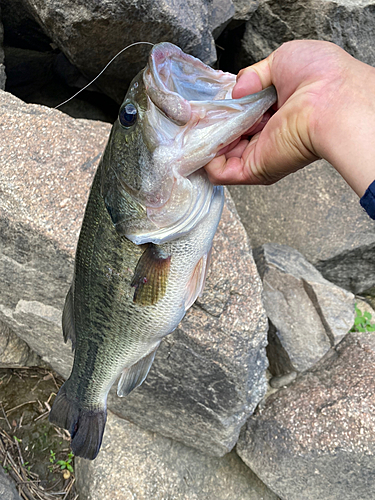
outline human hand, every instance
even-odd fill
[[[360,197],[375,178],[375,69],[355,59],[337,46],[328,42],[304,40],[285,43],[263,61],[240,71],[233,92],[233,98],[239,98],[258,91],[272,84],[276,87],[278,94],[277,110],[272,116],[268,115],[259,124],[251,140],[244,138],[227,147],[205,167],[212,182],[216,184],[271,184],[319,158],[325,158],[336,168]]]

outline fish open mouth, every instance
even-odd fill
[[[239,99],[232,99],[232,90],[236,82],[236,75],[212,69],[196,58],[185,53],[174,45],[166,42],[154,46],[143,74],[143,80],[148,102],[148,108],[144,125],[144,135],[152,138],[152,143],[157,145],[153,153],[153,180],[158,179],[153,183],[146,183],[148,191],[144,193],[144,199],[157,200],[157,192],[165,188],[167,181],[172,187],[169,197],[158,206],[146,203],[147,217],[154,227],[149,231],[143,231],[139,235],[127,234],[128,238],[138,245],[149,241],[159,244],[178,237],[190,230],[208,213],[212,198],[218,191],[209,181],[202,167],[212,159],[220,149],[234,141],[259,120],[262,116],[275,102],[277,97],[274,87],[270,87],[256,94]]]

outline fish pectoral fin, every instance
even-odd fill
[[[185,301],[185,310],[189,309],[203,290],[206,278],[210,260],[211,250],[207,254],[203,255],[195,267],[188,284],[187,291],[188,294]]]
[[[160,343],[158,343],[154,350],[142,358],[137,362],[128,368],[125,368],[122,372],[120,379],[118,383],[117,392],[118,397],[124,397],[128,395],[131,391],[142,384],[146,378],[148,374],[155,357],[156,351]]]
[[[71,285],[66,297],[62,317],[62,324],[64,341],[66,344],[69,338],[72,344],[72,352],[75,349],[76,337],[74,319],[73,291],[72,289],[73,285]]]
[[[133,300],[134,303],[144,306],[154,305],[165,295],[166,291],[170,267],[171,256],[166,253],[161,247],[153,244],[149,244],[139,260],[137,264],[131,284],[135,289]]]

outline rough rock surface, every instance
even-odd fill
[[[112,410],[116,413],[144,428],[153,430],[214,455],[222,455],[231,450],[237,440],[239,430],[265,393],[266,389],[265,372],[267,365],[265,355],[266,331],[267,327],[259,297],[261,291],[255,267],[243,228],[238,219],[233,203],[228,200],[214,241],[210,269],[203,294],[186,316],[174,333],[166,338],[158,350],[154,363],[144,384],[125,399],[119,399],[113,392],[109,399]]]
[[[260,0],[257,4],[257,8],[252,14],[247,24],[243,40],[243,47],[246,55],[242,64],[246,65],[264,58],[284,42],[295,39],[315,39],[324,40],[336,43],[358,59],[371,65],[375,65],[375,48],[373,42],[375,34],[375,13],[373,0],[340,0],[336,1],[328,0],[288,0],[281,2],[277,0]]]
[[[11,46],[16,47],[34,50],[45,51],[51,50],[50,40],[43,31],[39,24],[35,21],[30,13],[24,0],[1,0],[1,14],[7,46]]]
[[[260,412],[250,417],[237,445],[237,452],[245,462],[271,490],[284,499],[293,500],[351,500],[355,499],[370,500],[374,499],[375,469],[375,394],[373,389],[375,381],[375,333],[350,333],[336,348],[332,355],[311,372],[303,374],[290,386],[270,396]]]
[[[358,293],[368,289],[375,284],[375,224],[360,207],[357,195],[352,191],[338,173],[326,162],[322,160],[285,178],[271,186],[236,186],[229,188],[242,221],[248,233],[253,248],[266,243],[276,242],[287,245],[298,250],[330,281],[354,293]]]
[[[72,361],[71,347],[63,343],[60,324],[63,304],[72,277],[74,252],[85,204],[93,174],[106,141],[110,128],[107,124],[73,119],[57,111],[34,105],[27,105],[3,91],[0,95],[0,261],[0,318],[40,356],[65,378],[69,375]],[[128,398],[110,397],[110,408],[140,425],[203,449],[207,453],[222,455],[234,446],[241,427],[266,391],[265,371],[267,363],[265,352],[267,325],[260,297],[261,283],[249,248],[247,235],[229,198],[214,243],[211,267],[203,295],[178,328],[160,347],[146,383]]]
[[[271,323],[269,335],[268,357],[270,362],[270,372],[274,375],[279,376],[292,371],[302,372],[310,368],[330,350],[331,346],[337,345],[348,332],[353,325],[355,315],[353,294],[325,280],[319,272],[297,251],[284,245],[274,244],[266,244],[254,250],[254,256],[263,284],[263,298],[267,315]]]
[[[26,343],[17,336],[9,327],[2,323],[0,323],[0,368],[5,368],[21,366],[39,366],[43,363],[38,355],[35,354]]]
[[[140,500],[161,500],[165,499],[184,500],[201,500],[205,499],[226,500],[277,500],[277,496],[270,491],[243,463],[234,452],[222,458],[209,457],[198,451],[151,432],[144,431],[132,424],[109,413],[108,420],[101,452],[93,463],[82,459],[76,459],[77,488],[81,496],[87,500],[129,500],[133,498]]]
[[[3,25],[1,21],[1,6],[0,8],[0,90],[4,90],[5,88],[6,76],[4,62],[3,37],[4,32],[3,28]]]
[[[150,2],[127,2],[123,0],[116,2],[98,2],[94,0],[82,0],[73,3],[69,0],[25,0],[27,7],[48,35],[80,71],[90,79],[96,76],[116,53],[132,43],[139,41],[148,41],[154,43],[169,41],[179,46],[185,51],[198,57],[208,64],[217,60],[214,40],[212,33],[218,34],[234,14],[234,8],[231,0],[195,0],[172,2],[165,0],[154,0]],[[146,64],[150,46],[142,45],[131,49],[116,59],[97,82],[98,86],[119,103],[122,99],[132,76],[141,70]],[[127,70],[124,75],[124,64]]]
[[[21,500],[21,498],[17,492],[16,488],[11,479],[4,473],[2,469],[0,469],[0,496],[1,500]]]

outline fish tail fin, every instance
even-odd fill
[[[70,400],[67,395],[66,384],[64,384],[57,395],[52,407],[49,417],[50,422],[69,431],[72,437],[71,446],[73,453],[77,456],[92,460],[96,458],[101,446],[106,421],[107,413],[105,408],[85,409],[79,408],[78,404]]]

